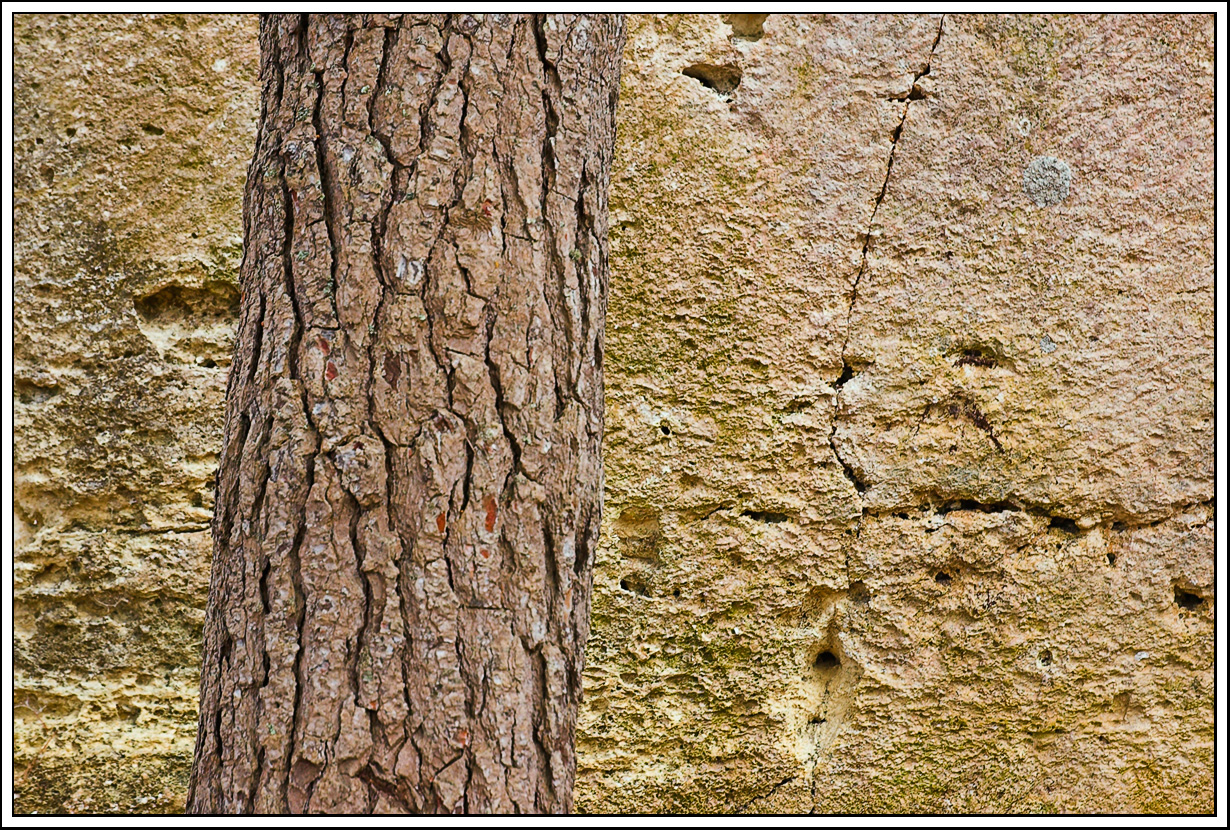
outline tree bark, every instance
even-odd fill
[[[214,560],[206,618],[199,727],[188,802],[191,813],[564,812],[571,808],[575,769],[574,736],[602,497],[603,332],[608,280],[607,196],[624,25],[621,15],[272,15],[261,19],[263,109],[246,191],[242,313],[230,378],[214,520]]]

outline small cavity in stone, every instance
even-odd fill
[[[840,660],[830,651],[827,650],[820,653],[814,661],[814,665],[817,670],[824,671],[829,671],[840,667]]]
[[[1187,610],[1193,610],[1199,607],[1203,602],[1203,598],[1196,594],[1184,590],[1176,586],[1174,590],[1175,603],[1182,609]]]
[[[697,63],[683,69],[681,74],[698,80],[703,86],[712,90],[725,100],[729,100],[740,83],[742,75],[741,69],[737,66],[729,64],[719,65],[703,63]]]

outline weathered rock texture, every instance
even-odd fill
[[[577,809],[593,811],[1209,811],[1213,804],[1213,18],[743,15],[631,17],[623,73],[611,211],[612,279],[607,334],[606,494],[579,739]],[[257,28],[252,18],[22,18],[16,30],[17,274],[17,810],[160,809],[182,804],[195,721],[195,686],[225,372],[237,310],[240,192],[255,138]]]
[[[16,593],[14,630],[16,810],[72,811],[182,808],[195,731],[201,634],[209,574],[209,529],[223,415],[222,401],[239,307],[236,273],[242,253],[241,201],[246,167],[252,155],[258,102],[256,20],[237,16],[16,16],[15,21],[15,415]]]
[[[715,16],[638,19],[627,47],[613,203],[613,289],[608,321],[607,522],[597,576],[578,795],[583,810],[951,811],[1212,809],[1213,244],[1211,18],[768,17],[757,32],[749,15],[728,25]],[[1072,171],[1068,198],[1043,208],[1026,192],[1024,173],[1038,155],[1058,158]]]

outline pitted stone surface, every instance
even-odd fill
[[[606,494],[579,742],[577,809],[593,812],[1211,811],[1213,782],[1213,25],[1211,16],[1134,17],[735,15],[641,15],[629,20],[611,201],[612,278],[607,338]],[[195,724],[197,662],[208,571],[208,523],[237,293],[241,191],[257,120],[256,23],[252,17],[23,17],[16,23],[16,780],[19,810],[164,811],[182,802]],[[1040,208],[1024,172],[1047,156],[1073,171],[1065,198]],[[1062,174],[1039,192],[1060,196]]]

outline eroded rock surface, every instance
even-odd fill
[[[859,17],[768,15],[755,38],[715,16],[638,18],[628,44],[613,196],[613,283],[608,325],[607,489],[581,740],[578,805],[591,811],[1211,811],[1213,786],[1213,202],[1211,18]],[[1054,158],[1027,181],[1035,158]]]
[[[1213,21],[1208,17],[850,16],[736,14],[632,16],[623,74],[611,216],[612,278],[607,337],[606,494],[579,746],[577,808],[584,811],[1211,811],[1213,795]],[[195,728],[200,629],[208,582],[208,530],[241,252],[240,199],[257,117],[256,20],[245,17],[23,17],[16,25],[16,810],[163,811],[181,806]]]
[[[165,16],[17,15],[15,30],[15,423],[16,589],[14,642],[16,811],[161,811],[182,808],[195,732],[201,630],[209,575],[209,530],[226,379],[240,300],[235,276],[242,252],[241,200],[245,169],[251,157],[257,111],[255,19],[235,16]]]

